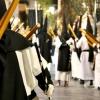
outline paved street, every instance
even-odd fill
[[[51,100],[100,100],[100,90],[98,90],[92,87],[88,87],[84,85],[80,85],[79,82],[80,81],[75,81],[71,80],[69,84],[69,87],[64,87],[63,84],[63,82],[60,87],[55,87],[55,89],[52,97],[53,99]],[[41,100],[48,100],[47,96],[45,95],[44,95],[43,91],[41,91],[39,87],[36,87],[36,91],[38,96],[40,99]],[[53,66],[52,66],[50,71],[52,78],[52,79],[54,83],[55,86],[56,82],[54,79],[55,73],[54,74],[55,70],[54,71],[55,67]],[[88,82],[86,82],[86,85],[88,85]]]

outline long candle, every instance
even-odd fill
[[[16,7],[20,0],[13,0],[12,4],[11,5],[6,13],[7,15],[5,19],[3,16],[3,20],[5,20],[1,23],[0,30],[0,40],[8,24],[13,13]],[[4,16],[5,16],[5,15],[4,14]],[[2,20],[2,19],[1,18],[1,20]]]
[[[40,26],[39,22],[38,24],[35,25],[31,31],[26,37],[28,39],[34,34],[32,33],[36,33],[35,32]]]
[[[99,41],[97,41],[95,37],[90,33],[86,30],[84,29],[89,36],[91,36],[91,38],[93,38],[99,45]]]
[[[93,43],[98,44],[94,39],[90,36],[81,28],[79,30],[84,33],[89,40]]]
[[[30,31],[29,25],[28,27],[27,25],[25,32],[24,30],[23,35],[27,36],[26,35],[28,34],[26,33]]]
[[[18,20],[14,26],[13,26],[11,30],[15,31],[17,26],[18,26],[19,22]]]
[[[68,27],[71,31],[75,39],[77,38],[77,37],[74,32],[69,23],[68,26]]]
[[[49,29],[49,33],[54,41],[55,37],[56,39],[56,36],[53,31],[52,29],[52,31],[50,30]]]
[[[0,21],[0,27],[1,25],[4,21],[7,15],[7,10]]]
[[[94,48],[92,44],[87,40],[88,44],[93,48]]]
[[[24,24],[25,23],[21,23],[19,27],[15,32],[19,32],[22,28]]]

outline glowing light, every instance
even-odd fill
[[[86,5],[85,2],[84,4],[83,2],[82,4],[85,9]]]
[[[53,7],[48,7],[50,8],[46,11],[51,13],[54,14],[55,12],[55,8]]]

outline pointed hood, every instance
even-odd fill
[[[0,0],[0,19],[1,19],[7,10],[6,8],[5,1],[6,0]]]
[[[70,29],[69,30],[68,37],[71,38],[72,37],[72,33]],[[73,27],[73,24],[71,20],[70,22],[70,26]]]
[[[47,14],[44,21],[44,24],[42,28],[42,32],[47,32],[47,28],[48,22]]]
[[[0,21],[1,19],[7,10],[6,7],[5,0],[0,0]],[[8,27],[10,30],[11,28],[11,26],[9,22]]]
[[[65,39],[66,40],[68,40],[69,39],[67,31],[67,27],[65,18],[65,14],[63,17],[62,30],[61,37]]]
[[[31,29],[36,25],[36,21],[35,10],[34,9],[30,9],[29,11],[28,18],[28,24]]]
[[[57,37],[57,26],[55,24],[55,27],[54,32]]]
[[[78,21],[75,22],[75,26],[74,31],[76,35],[78,30],[77,23],[78,25]]]
[[[20,0],[19,3],[27,3],[29,1],[27,0]]]
[[[87,24],[86,29],[89,33],[93,34],[93,30],[90,22],[89,16],[87,16]]]
[[[82,35],[80,30],[79,32],[80,27],[81,29],[82,18],[82,14],[80,17],[78,30],[77,35],[77,37],[80,39]]]
[[[43,10],[38,10],[38,24],[39,22],[41,26],[40,27],[38,30],[38,33],[42,31],[43,21]]]
[[[89,47],[89,56],[88,60],[89,62],[93,62],[94,55],[93,52],[94,51],[92,47],[90,45]],[[89,16],[87,16],[87,23],[86,30],[91,34],[93,34],[92,25],[91,27]]]
[[[62,30],[62,35],[66,33],[67,33],[67,27],[65,18],[65,14],[63,17]]]

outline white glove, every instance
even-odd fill
[[[100,53],[100,49],[98,47],[98,53]]]
[[[75,41],[76,43],[78,40],[78,38],[76,38]]]
[[[93,47],[97,46],[95,45],[97,44],[93,43]]]
[[[37,39],[36,35],[34,34],[33,33],[32,43],[35,43]]]
[[[70,50],[73,51],[75,47],[73,46],[75,45],[70,45]]]
[[[70,41],[68,40],[67,39],[66,44],[70,45]]]
[[[99,43],[97,46],[98,49],[100,47]]]
[[[55,42],[56,46],[59,48],[61,45],[62,44],[58,36],[57,35]]]
[[[85,36],[85,35],[82,31],[82,35]]]
[[[51,84],[48,85],[48,90],[45,90],[44,93],[50,98],[51,98],[54,90],[54,86]]]
[[[71,45],[69,44],[73,43],[73,39],[71,37],[70,39],[66,41],[66,44]]]

